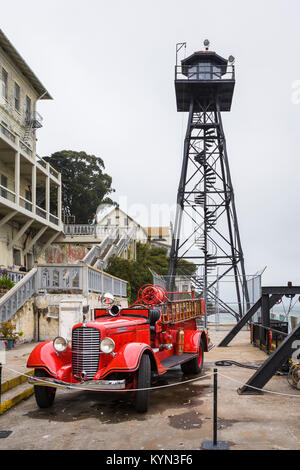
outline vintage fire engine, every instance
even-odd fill
[[[203,367],[204,352],[208,350],[208,336],[206,331],[197,329],[196,320],[205,314],[205,304],[203,299],[190,298],[185,300],[169,300],[169,294],[160,286],[147,285],[141,288],[136,302],[130,308],[121,308],[115,304],[113,296],[107,293],[102,298],[103,307],[94,309],[92,321],[86,321],[73,327],[71,344],[64,338],[58,337],[53,340],[39,344],[32,352],[28,360],[27,367],[35,370],[34,376],[29,379],[34,386],[36,400],[39,407],[46,408],[52,406],[57,388],[85,389],[99,391],[125,391],[132,390],[137,412],[144,412],[148,410],[151,377],[164,374],[174,366],[180,365],[184,374],[200,374]]]

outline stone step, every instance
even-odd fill
[[[0,415],[19,403],[23,400],[29,398],[34,392],[34,388],[28,384],[28,379],[24,375],[20,375],[1,383],[1,396],[0,411]],[[32,375],[34,371],[29,371],[31,372],[27,372],[27,375]]]

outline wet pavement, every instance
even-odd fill
[[[88,449],[123,450],[127,449],[182,450],[200,449],[203,440],[212,439],[212,377],[206,377],[198,381],[152,391],[149,411],[145,414],[136,413],[132,394],[83,392],[58,390],[53,408],[42,410],[38,409],[33,396],[0,417],[0,430],[13,431],[5,438],[0,438],[0,449]],[[300,426],[298,418],[298,408],[300,401],[300,393],[290,388],[284,377],[276,377],[270,381],[266,388],[288,394],[296,394],[298,397],[286,397],[277,395],[241,396],[236,393],[239,384],[228,380],[224,375],[244,383],[253,374],[253,370],[236,367],[219,367],[219,406],[218,421],[219,439],[229,441],[231,449],[296,449],[300,447]],[[206,355],[204,375],[212,372],[216,360],[230,359],[250,364],[259,363],[266,358],[263,352],[249,345],[249,332],[242,332],[229,348],[215,348]],[[178,366],[165,375],[155,380],[154,386],[168,385],[186,380]],[[225,332],[211,332],[214,342],[224,336]]]

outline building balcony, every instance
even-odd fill
[[[32,115],[27,115],[25,120],[27,125],[34,129],[37,129],[43,127],[43,117],[36,111],[31,114]]]
[[[23,224],[32,219],[33,227],[47,226],[51,229],[60,232],[63,228],[60,214],[61,212],[61,185],[60,174],[45,161],[32,152],[29,147],[17,138],[14,146],[12,138],[10,144],[7,129],[0,127],[0,225],[4,224],[6,220],[11,220]]]

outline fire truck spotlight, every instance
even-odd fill
[[[107,337],[101,341],[100,348],[103,353],[109,354],[113,352],[115,348],[115,343],[111,338]]]
[[[53,345],[54,349],[58,352],[63,352],[67,349],[68,345],[68,342],[62,337],[56,337],[53,341]]]
[[[101,303],[107,306],[109,306],[113,305],[114,301],[115,301],[114,297],[111,293],[107,292],[108,293],[103,294],[101,298]]]

